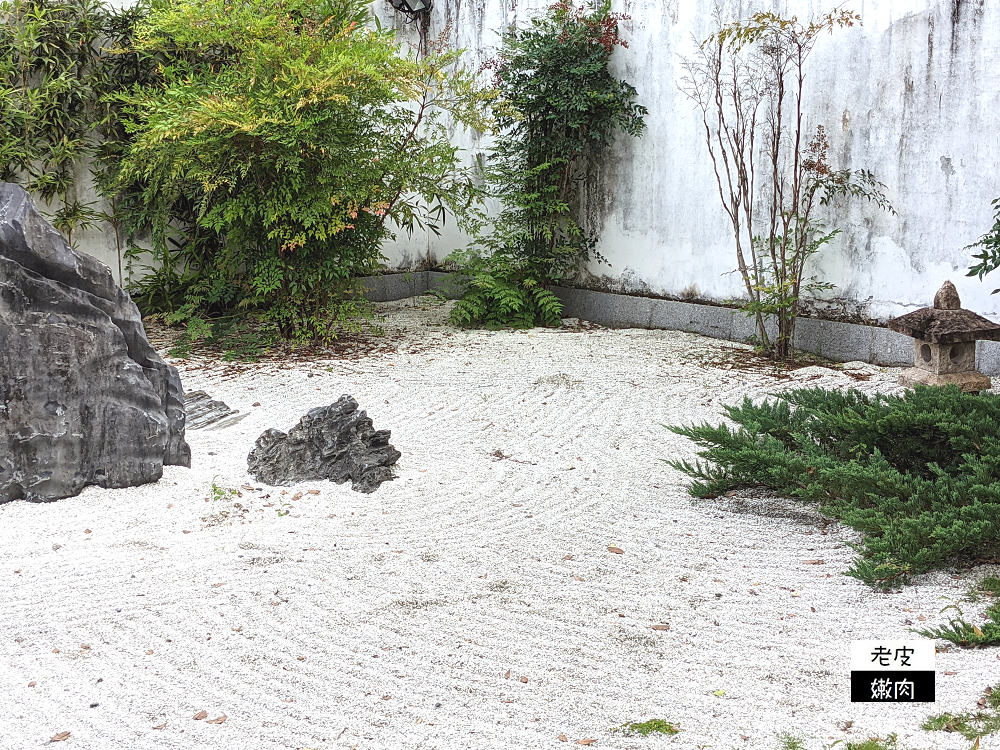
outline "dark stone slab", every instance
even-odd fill
[[[799,317],[796,322],[794,348],[807,351],[835,361],[861,361],[872,362],[874,328],[855,324],[812,318]]]
[[[460,274],[454,273],[431,271],[425,272],[427,280],[427,289],[441,295],[447,299],[458,299],[464,294],[471,277]]]
[[[325,479],[340,483],[350,479],[354,490],[366,493],[374,492],[380,484],[393,478],[391,467],[402,454],[388,443],[390,430],[374,430],[372,421],[350,395],[344,395],[331,406],[312,408],[288,434],[272,428],[260,435],[248,457],[248,471],[259,481],[272,485],[286,485],[301,481]]]
[[[652,299],[651,306],[650,328],[685,331],[727,340],[731,338],[734,311],[726,308],[675,301]]]
[[[0,503],[22,498],[32,501],[47,501],[77,495],[87,484],[121,488],[158,481],[164,464],[190,465],[190,450],[184,438],[185,416],[182,390],[177,370],[164,362],[146,339],[139,311],[126,293],[114,283],[110,269],[89,255],[75,251],[37,211],[28,195],[15,185],[0,182]]]
[[[358,279],[362,292],[362,296],[371,302],[386,302],[413,297],[425,293],[428,288],[427,271],[391,274],[371,277],[365,277]]]
[[[552,290],[564,304],[563,316],[584,319],[610,328],[650,328],[654,300],[650,298],[591,291],[566,287],[553,287]]]
[[[206,391],[198,390],[184,394],[188,430],[208,429],[213,430],[222,429],[234,425],[249,415],[233,409],[223,402],[212,398]]]

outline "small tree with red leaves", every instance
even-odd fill
[[[867,170],[834,170],[827,160],[829,145],[822,125],[808,138],[805,127],[803,110],[807,59],[822,34],[860,24],[860,15],[838,8],[807,23],[768,12],[756,12],[746,19],[723,24],[701,44],[695,56],[683,62],[686,73],[681,88],[697,105],[722,204],[734,232],[738,268],[746,290],[745,312],[756,320],[758,346],[778,360],[792,357],[796,322],[803,296],[833,286],[807,276],[806,262],[837,235],[840,230],[827,231],[814,215],[814,210],[839,196],[863,198],[893,213],[880,182]],[[777,330],[769,330],[772,320]]]

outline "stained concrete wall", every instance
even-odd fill
[[[826,126],[833,148],[831,160],[836,168],[870,169],[885,183],[897,217],[865,205],[839,205],[821,217],[830,227],[845,230],[813,264],[816,275],[837,286],[827,297],[830,312],[882,320],[928,304],[942,281],[950,278],[958,287],[965,306],[1000,321],[1000,297],[988,294],[999,283],[965,278],[971,252],[964,249],[992,224],[991,200],[1000,194],[996,173],[1000,146],[1000,2],[983,0],[850,0],[845,6],[862,14],[864,26],[821,37],[809,62],[807,127]],[[613,69],[637,87],[639,101],[650,110],[642,139],[621,138],[603,160],[583,198],[586,224],[600,236],[599,249],[611,266],[592,264],[580,282],[596,289],[715,301],[738,298],[743,290],[735,266],[733,242],[721,207],[696,111],[678,87],[682,57],[712,31],[713,0],[614,0],[614,8],[633,16],[623,27],[630,49],[615,51]],[[432,38],[443,32],[453,46],[467,48],[469,65],[477,66],[492,55],[502,29],[520,23],[547,3],[540,0],[436,0],[429,27]],[[466,240],[449,221],[441,237],[402,234],[384,249],[390,268],[417,268],[438,262]],[[805,18],[832,8],[833,0],[786,0],[782,2],[730,2],[729,12],[768,9]],[[113,230],[97,230],[80,237],[81,247],[118,269]],[[376,0],[374,8],[383,21],[400,26],[399,40],[416,46],[416,30],[384,0]],[[469,159],[489,148],[489,141],[476,134],[455,132]]]
[[[862,14],[864,26],[821,37],[808,64],[806,124],[809,130],[822,123],[828,130],[835,168],[871,170],[885,183],[897,217],[865,204],[839,205],[820,217],[827,225],[844,231],[815,261],[812,271],[838,288],[827,295],[829,312],[882,320],[928,304],[945,278],[957,284],[965,306],[1000,321],[1000,296],[989,295],[1000,279],[966,279],[971,253],[964,249],[992,225],[991,200],[1000,194],[996,173],[1000,140],[1000,2],[981,0],[852,0],[844,5]],[[633,16],[623,29],[630,49],[615,51],[613,69],[636,86],[639,101],[649,109],[646,134],[640,139],[621,138],[603,160],[585,197],[586,222],[600,237],[599,249],[611,266],[591,264],[585,286],[613,291],[720,301],[740,297],[743,288],[735,267],[734,246],[714,181],[700,123],[691,103],[679,89],[682,57],[712,31],[712,0],[616,0],[613,7]],[[436,0],[431,23],[432,36],[448,27],[452,44],[467,48],[473,65],[487,58],[505,26],[522,22],[545,3],[533,0]],[[461,240],[454,236],[403,238],[388,251],[393,263],[404,266],[418,259],[440,260]],[[730,10],[772,10],[805,18],[831,9],[833,0],[787,0],[783,2],[730,2]],[[485,142],[466,136],[462,142],[471,153],[486,147]],[[406,29],[400,38],[415,41],[415,34]]]

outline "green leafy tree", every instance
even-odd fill
[[[531,20],[527,28],[507,30],[497,57],[488,63],[499,98],[494,108],[498,135],[485,172],[488,194],[499,201],[501,209],[495,217],[481,217],[473,249],[451,256],[472,279],[467,293],[454,308],[453,319],[458,324],[489,324],[526,326],[558,323],[561,303],[546,287],[595,253],[593,238],[586,235],[572,215],[578,186],[587,178],[591,160],[601,154],[620,132],[639,137],[644,127],[645,108],[635,102],[635,88],[610,74],[608,64],[615,47],[628,47],[618,28],[625,15],[610,12],[609,1],[576,8],[567,0],[561,0]]]
[[[487,96],[459,64],[460,53],[436,47],[422,58],[402,57],[392,32],[370,25],[365,2],[338,0],[320,6],[300,0],[176,0],[154,10],[134,36],[135,51],[163,59],[159,85],[140,87],[112,98],[129,117],[125,127],[131,140],[113,180],[112,194],[142,205],[152,225],[155,249],[178,273],[179,287],[163,301],[193,323],[193,331],[206,332],[205,319],[255,319],[290,339],[309,340],[333,338],[357,310],[349,296],[353,277],[377,269],[381,244],[395,227],[436,227],[447,211],[461,211],[476,198],[476,188],[448,139],[447,124],[487,128],[481,109]],[[189,204],[195,227],[216,240],[166,249],[172,221],[180,204]]]

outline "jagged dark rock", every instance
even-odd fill
[[[177,370],[166,364],[147,341],[138,308],[114,280],[109,268],[89,255],[75,251],[37,211],[28,195],[15,185],[0,182],[0,503],[22,498],[33,501],[48,501],[76,495],[88,484],[121,488],[158,481],[164,464],[190,465],[190,450],[184,438],[185,422],[183,395]]]
[[[402,454],[388,443],[390,430],[373,430],[373,423],[351,395],[344,395],[331,406],[312,408],[288,434],[272,428],[260,435],[248,457],[248,471],[259,481],[273,485],[286,485],[301,481],[327,479],[339,483],[352,480],[352,489],[365,493],[374,492],[382,482],[393,479],[391,467]]]

